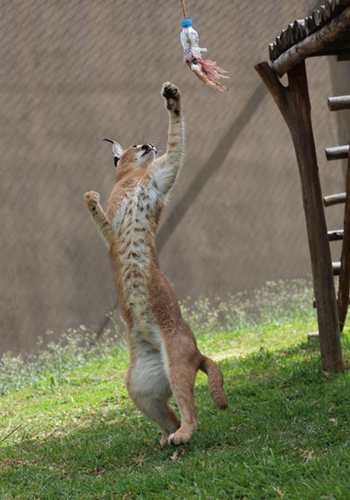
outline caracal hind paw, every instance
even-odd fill
[[[182,431],[179,430],[174,433],[170,434],[168,438],[168,444],[171,445],[176,445],[184,444],[190,441],[191,437],[192,434]]]

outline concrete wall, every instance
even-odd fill
[[[89,219],[82,202],[82,193],[91,189],[100,191],[104,201],[112,186],[114,171],[108,146],[99,141],[102,136],[113,136],[126,145],[145,141],[165,146],[167,119],[159,93],[163,81],[172,80],[182,88],[187,122],[187,156],[185,165],[167,212],[168,216],[187,203],[184,219],[170,234],[162,249],[160,262],[181,296],[219,295],[260,286],[268,280],[306,276],[310,270],[297,167],[288,132],[271,98],[266,93],[253,68],[254,64],[267,57],[267,45],[284,25],[306,13],[305,0],[295,2],[211,0],[189,2],[190,12],[200,33],[202,43],[231,75],[228,93],[220,95],[202,86],[183,64],[179,41],[179,2],[108,0],[60,1],[2,0],[0,24],[0,127],[2,236],[0,243],[1,257],[0,350],[31,351],[36,338],[50,328],[59,333],[65,328],[82,324],[98,326],[115,301],[110,268],[105,249]],[[336,165],[326,165],[322,148],[337,143],[336,117],[327,111],[326,98],[332,94],[328,65],[324,59],[309,62],[313,112],[324,192],[330,193],[339,190],[343,180]],[[332,227],[342,220],[336,209],[329,209]],[[182,201],[192,181],[193,200]],[[203,167],[207,182],[199,191]],[[220,165],[222,153],[227,150],[226,160]],[[206,163],[216,150],[211,165]]]

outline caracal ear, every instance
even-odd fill
[[[112,144],[112,150],[114,161],[114,165],[117,166],[117,164],[123,154],[124,150],[122,146],[116,141],[112,139],[106,138],[103,139],[103,140]]]

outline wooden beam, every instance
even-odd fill
[[[344,203],[346,202],[347,195],[344,191],[344,193],[339,193],[332,195],[324,196],[323,201],[324,201],[324,205],[327,207]]]
[[[337,61],[341,62],[345,62],[350,60],[350,52],[347,51],[343,53],[337,53]]]
[[[333,43],[339,40],[340,36],[348,31],[350,26],[350,9],[348,6],[340,15],[333,19],[327,24],[317,31],[311,34],[281,54],[272,64],[272,68],[280,77],[312,55],[328,48]]]
[[[341,263],[342,262],[333,262],[332,265],[333,272],[334,276],[338,276],[340,275]]]
[[[328,45],[327,47],[316,51],[307,56],[307,58],[321,57],[326,56],[337,56],[338,60],[347,60],[350,54],[350,50],[349,41],[343,40],[335,42]]]
[[[287,28],[281,31],[274,41],[269,47],[271,61],[275,61],[280,55],[288,50],[294,45],[302,41],[312,34],[320,29],[334,18],[340,15],[345,8],[350,6],[350,0],[325,0],[323,4],[313,10],[312,14],[302,19],[298,19],[289,24]]]
[[[343,240],[344,230],[340,229],[338,230],[336,230],[328,231],[327,235],[328,237],[328,241],[332,242],[335,241],[339,241]]]
[[[269,90],[286,122],[290,131],[296,154],[299,170],[311,261],[315,297],[317,304],[317,311],[320,339],[320,346],[323,370],[334,372],[343,371],[343,367],[339,331],[338,312],[337,308],[330,250],[327,234],[325,216],[322,201],[322,196],[311,117],[311,107],[308,89],[305,62],[303,61],[297,65],[293,64],[288,74],[288,87],[283,86],[275,72],[266,62],[257,65],[256,69],[262,79]],[[350,8],[348,14],[350,19]]]
[[[332,8],[334,10],[335,10],[339,8],[344,8],[348,6],[350,6],[350,0],[331,0]]]
[[[340,46],[338,46],[335,44],[326,49],[324,49],[314,53],[307,57],[312,58],[326,56],[337,56],[338,61],[339,60],[346,61],[349,59],[350,55],[350,47],[345,46],[345,44]],[[347,44],[348,46],[348,41]]]
[[[330,161],[342,159],[347,159],[349,155],[349,145],[341,145],[343,146],[338,146],[326,148],[325,151],[326,157],[328,161]]]
[[[328,106],[331,112],[332,111],[336,111],[341,110],[350,109],[350,95],[344,95],[346,96],[341,96],[329,97],[328,102]]]

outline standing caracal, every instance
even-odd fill
[[[198,350],[194,336],[190,328],[183,319],[173,288],[159,268],[155,241],[161,213],[184,159],[184,128],[180,92],[176,86],[168,82],[163,85],[162,90],[169,116],[169,124],[167,150],[163,156],[156,158],[157,150],[152,144],[130,146],[125,150],[117,143],[112,143],[116,167],[116,181],[108,202],[106,214],[100,205],[98,192],[85,193],[86,204],[99,230],[106,241],[110,251],[121,315],[127,324],[130,361],[127,377],[127,386],[130,397],[141,411],[160,426],[162,433],[161,445],[172,443],[176,445],[189,441],[197,425],[194,398],[194,386],[197,369],[207,372],[211,396],[219,408],[226,408],[227,402],[223,388],[223,377],[217,365]],[[181,414],[181,422],[167,402],[173,394]]]

